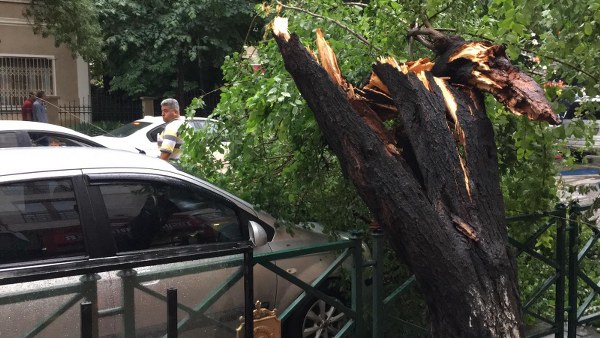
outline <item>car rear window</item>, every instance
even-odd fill
[[[17,263],[35,260],[60,258],[86,254],[82,232],[82,228],[72,184],[69,179],[53,179],[49,180],[29,181],[0,185],[0,264]]]
[[[31,141],[26,138],[24,134],[11,131],[6,132],[0,132],[0,148],[22,147],[27,146],[31,146]]]
[[[131,135],[137,131],[151,124],[151,123],[147,122],[135,121],[128,124],[122,126],[104,135],[104,136],[111,137],[125,137]]]

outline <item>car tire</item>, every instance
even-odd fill
[[[330,338],[335,336],[343,327],[347,323],[348,319],[346,315],[334,306],[322,300],[315,297],[309,297],[284,324],[283,337],[290,338]],[[344,303],[344,297],[338,292],[329,288],[324,288],[322,291],[328,295],[337,299]]]

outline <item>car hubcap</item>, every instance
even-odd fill
[[[318,300],[309,309],[304,320],[303,327],[303,338],[327,338],[334,337],[340,330],[346,322],[346,318],[344,314],[334,307],[322,300]]]

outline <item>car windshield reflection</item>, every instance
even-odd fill
[[[126,124],[104,135],[104,136],[111,137],[125,137],[131,135],[137,131],[151,124],[152,123],[146,122],[135,121],[128,124]]]

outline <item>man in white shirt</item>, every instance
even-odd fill
[[[180,148],[184,141],[180,137],[179,130],[181,126],[185,121],[185,117],[180,116],[178,100],[167,98],[161,102],[161,111],[163,119],[167,124],[163,132],[158,135],[157,140],[158,147],[160,151],[160,158],[164,160],[177,160],[180,158],[181,152]]]

